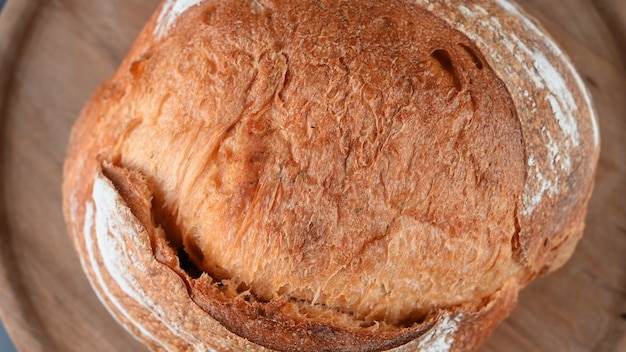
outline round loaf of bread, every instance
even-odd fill
[[[91,285],[114,317],[152,350],[162,351],[465,351],[477,348],[515,305],[518,291],[533,279],[563,265],[581,237],[599,151],[598,129],[588,92],[569,61],[539,25],[508,0],[393,0],[389,1],[263,0],[167,0],[159,7],[114,76],[96,91],[73,128],[65,168],[63,191],[66,222]]]

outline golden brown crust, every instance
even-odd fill
[[[526,182],[523,196],[517,210],[520,230],[516,240],[517,257],[535,273],[544,272],[555,269],[565,262],[582,236],[586,206],[591,195],[596,164],[599,156],[599,138],[597,122],[589,94],[568,58],[560,50],[541,26],[532,19],[514,3],[507,1],[474,0],[470,1],[418,1],[472,39],[501,79],[505,82],[513,100],[520,120],[525,148]],[[570,250],[560,250],[565,246]]]
[[[73,129],[65,167],[64,206],[68,227],[94,289],[116,318],[155,351],[209,348],[220,350],[468,350],[477,347],[514,306],[518,289],[536,276],[560,266],[568,259],[582,233],[598,150],[594,116],[586,91],[562,54],[534,23],[507,1],[370,2],[262,1],[166,1],[152,18],[116,74],[95,93]]]
[[[153,185],[156,218],[175,244],[181,243],[195,264],[218,280],[227,279],[265,301],[282,296],[340,310],[372,323],[381,320],[396,325],[420,319],[436,307],[454,305],[490,295],[520,268],[511,255],[510,239],[515,230],[515,204],[523,189],[523,155],[519,125],[507,92],[467,39],[421,9],[396,2],[375,5],[340,3],[332,5],[308,4],[308,11],[284,2],[261,14],[250,11],[248,2],[205,3],[186,12],[185,17],[205,17],[199,36],[196,21],[184,21],[158,44],[163,50],[137,54],[144,58],[119,73],[114,84],[126,84],[124,95],[97,127],[109,132],[100,150],[125,167],[141,172]],[[296,15],[308,25],[290,29]],[[466,273],[460,282],[454,268],[462,268]],[[409,20],[421,17],[419,32]],[[213,63],[218,67],[207,75],[202,72]],[[340,20],[353,10],[349,23]],[[359,28],[370,22],[378,23],[371,28]],[[230,20],[236,16],[241,22],[235,26]],[[189,84],[187,75],[200,78]]]

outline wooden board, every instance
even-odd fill
[[[158,4],[158,0],[10,0],[0,18],[0,314],[18,348],[24,351],[138,351],[145,350],[111,318],[91,290],[66,233],[61,210],[61,192],[62,165],[69,129],[82,106],[96,86],[115,70],[145,21]],[[537,280],[521,293],[518,307],[483,347],[483,351],[626,351],[626,0],[528,0],[522,2],[523,7],[540,19],[574,61],[592,92],[600,119],[602,138],[602,150],[596,188],[589,210],[586,234],[572,260],[562,269],[548,277]]]

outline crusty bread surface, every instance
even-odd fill
[[[64,171],[64,209],[68,228],[93,288],[116,319],[153,350],[408,351],[463,351],[477,348],[514,306],[518,290],[537,276],[558,268],[569,258],[582,234],[600,142],[590,97],[571,64],[540,26],[509,1],[269,1],[166,1],[160,6],[115,74],[93,95],[73,128]]]

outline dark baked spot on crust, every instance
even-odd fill
[[[523,263],[524,254],[520,239],[521,226],[519,222],[518,212],[516,209],[514,213],[515,223],[515,232],[511,238],[511,243],[513,258],[519,262]]]
[[[451,78],[453,85],[457,91],[461,91],[463,87],[462,86],[462,81],[457,70],[454,65],[450,54],[447,50],[443,49],[436,49],[431,55],[441,66],[444,72],[448,74]]]
[[[213,24],[214,18],[216,15],[218,5],[215,4],[208,7],[208,8],[203,11],[201,20],[204,24],[208,26],[212,26]]]
[[[130,70],[131,73],[135,79],[139,79],[143,74],[145,70],[145,66],[146,66],[145,60],[142,59],[134,61],[131,65]]]
[[[251,202],[258,189],[260,176],[269,153],[267,144],[268,136],[271,132],[271,127],[268,120],[261,119],[251,119],[243,124],[240,136],[245,142],[241,143],[242,148],[238,151],[239,155],[234,157],[239,165],[233,167],[239,168],[239,179],[234,187],[236,191],[230,204],[234,213],[242,214],[246,212],[248,206]]]
[[[459,45],[465,52],[470,58],[471,60],[474,64],[477,69],[482,70],[484,66],[483,62],[472,48],[468,45],[461,43]]]

